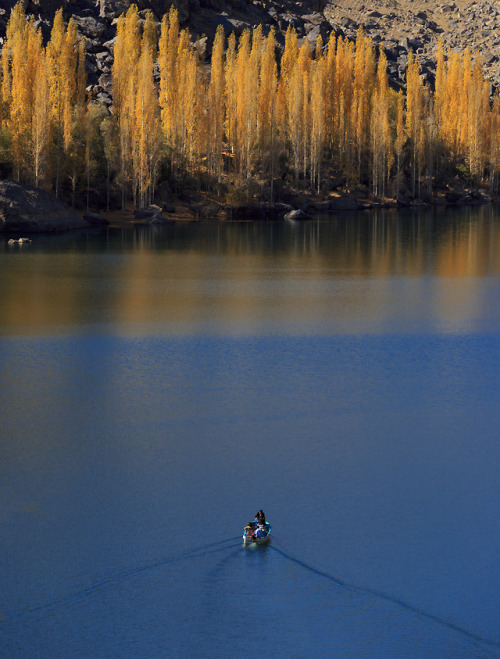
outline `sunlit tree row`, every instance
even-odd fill
[[[61,12],[57,12],[49,44],[45,47],[32,19],[28,20],[19,4],[10,17],[1,59],[1,156],[11,167],[15,178],[51,188],[58,194],[61,184],[87,191],[102,187],[105,173],[107,202],[119,191],[121,205],[145,206],[154,201],[157,186],[165,177],[179,186],[196,184],[219,192],[230,189],[258,192],[263,197],[274,201],[279,188],[287,187],[328,190],[330,177],[343,178],[346,188],[363,182],[377,199],[396,195],[405,188],[415,197],[430,195],[436,180],[458,170],[476,184],[488,184],[497,192],[500,169],[500,100],[483,77],[479,55],[450,53],[438,48],[435,91],[424,84],[416,57],[409,55],[405,96],[390,89],[386,57],[360,29],[355,43],[332,34],[326,44],[319,37],[314,48],[289,28],[280,58],[273,30],[264,35],[261,26],[226,39],[221,26],[216,33],[209,65],[201,60],[187,30],[181,30],[174,7],[158,26],[151,14],[141,14],[134,5],[118,20],[113,65],[113,105],[110,113],[86,100],[85,54],[73,20],[64,26]]]

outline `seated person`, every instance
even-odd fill
[[[265,526],[263,525],[265,524],[259,524],[259,525],[255,532],[254,531],[254,536],[258,538],[262,538],[266,536],[267,531]]]
[[[252,536],[258,524],[254,521],[250,521],[246,526],[244,530],[245,532],[245,536],[250,537]]]
[[[264,524],[265,522],[265,515],[262,509],[258,511],[255,517],[256,521],[260,524]]]

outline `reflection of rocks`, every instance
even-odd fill
[[[0,232],[42,232],[61,231],[80,228],[88,228],[89,224],[76,213],[49,193],[35,187],[18,183],[13,180],[0,181]]]
[[[134,216],[135,220],[140,220],[140,223],[146,225],[151,225],[164,224],[173,222],[172,218],[166,217],[161,213],[163,209],[159,206],[154,204],[144,209],[138,209],[134,211]]]

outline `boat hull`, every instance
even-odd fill
[[[247,531],[245,528],[243,535],[243,541],[244,545],[265,545],[270,543],[271,537],[271,527],[269,523],[266,523],[266,535],[262,537],[257,537],[252,534],[247,535]]]

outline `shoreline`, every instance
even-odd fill
[[[273,203],[252,200],[248,203],[236,204],[226,204],[216,201],[212,195],[198,193],[190,200],[185,194],[182,200],[174,198],[168,203],[141,210],[134,209],[130,203],[125,210],[97,211],[98,215],[113,225],[122,225],[149,226],[181,222],[193,223],[205,220],[214,220],[222,222],[243,221],[281,221],[286,219],[300,221],[305,221],[319,215],[356,212],[361,210],[390,209],[399,210],[415,208],[450,207],[478,206],[498,203],[499,199],[479,190],[464,189],[459,191],[438,191],[430,202],[419,198],[411,199],[405,196],[375,200],[366,195],[351,192],[333,193],[327,196],[311,198],[308,194],[293,194],[287,195],[288,202],[277,202]],[[85,215],[85,211],[78,210],[79,214]]]

